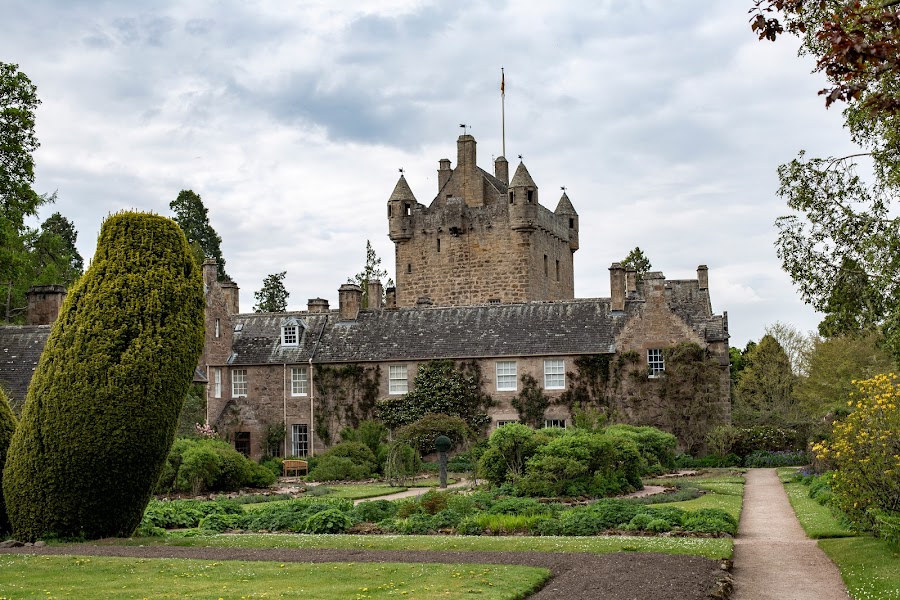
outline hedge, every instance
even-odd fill
[[[11,442],[3,485],[14,534],[18,539],[31,540],[45,536],[94,538],[130,535],[139,523],[172,442],[178,417],[203,345],[204,292],[201,275],[182,231],[172,220],[156,215],[127,212],[108,217],[102,226],[95,255],[89,268],[70,292],[48,338],[25,400],[20,423]]]
[[[2,473],[11,439],[16,428],[16,418],[11,408],[7,396],[0,387],[0,483],[2,483]],[[0,536],[10,530],[10,524],[7,515],[6,506],[1,492],[0,495]]]

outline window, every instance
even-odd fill
[[[247,457],[249,457],[251,452],[251,447],[250,432],[235,432],[235,450]]]
[[[556,265],[555,263],[556,269],[556,281],[560,281],[560,264],[559,260],[556,260]]]
[[[570,229],[574,228],[574,224],[575,220],[574,218],[569,218],[569,227]]]
[[[294,324],[287,324],[282,327],[282,346],[297,346],[299,341],[298,325]]]
[[[545,255],[543,255],[543,260],[544,272],[545,278],[548,274],[548,257],[545,253]]]
[[[215,319],[215,338],[219,338],[221,334],[220,323],[220,319],[216,318],[218,319]]]
[[[566,429],[566,419],[545,419],[545,427],[554,427]]]
[[[497,391],[516,391],[517,387],[517,366],[515,361],[496,361],[496,387]]]
[[[520,422],[517,420],[498,420],[497,422],[497,426],[498,428],[505,425]]]
[[[389,393],[393,395],[402,394],[406,394],[408,391],[408,370],[407,365],[391,365],[389,368]]]
[[[214,398],[222,398],[222,372],[221,368],[214,368]]]
[[[509,194],[509,200],[510,204],[513,204],[515,200],[515,195],[514,191],[510,191]]]
[[[291,396],[308,396],[308,367],[291,367]]]
[[[246,397],[248,388],[247,383],[247,371],[244,369],[236,369],[231,372],[232,378],[232,397]]]
[[[411,263],[408,263],[407,268],[407,273],[412,273],[412,267]]]
[[[441,251],[441,242],[440,238],[437,238],[437,252],[440,253]]]
[[[499,305],[501,304],[501,300],[498,298],[493,298],[488,300],[488,304],[491,305]]]
[[[647,355],[648,371],[649,377],[657,377],[664,372],[665,368],[664,358],[661,349],[647,349]]]
[[[549,359],[544,361],[544,389],[565,389],[565,363],[563,359]]]
[[[527,203],[532,203],[533,201],[534,190],[530,189],[528,190],[527,191]]]
[[[406,216],[411,216],[411,205],[412,204],[406,203],[404,204],[404,208]]]
[[[291,455],[298,457],[307,457],[309,453],[309,433],[308,424],[293,424],[291,427]]]

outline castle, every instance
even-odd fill
[[[456,169],[447,158],[439,161],[437,194],[427,207],[417,201],[402,173],[387,203],[388,233],[395,245],[397,287],[383,290],[379,281],[368,282],[369,306],[363,306],[363,290],[354,284],[340,285],[337,310],[322,298],[309,299],[306,311],[279,313],[240,313],[236,284],[218,282],[215,261],[207,260],[202,267],[206,293],[206,341],[195,381],[207,380],[207,418],[244,453],[258,459],[266,453],[304,457],[321,451],[336,441],[341,427],[374,416],[375,400],[400,396],[412,389],[418,366],[433,359],[449,359],[475,368],[494,404],[489,413],[492,428],[522,418],[512,403],[531,379],[551,401],[544,414],[545,425],[570,426],[574,397],[598,404],[616,421],[661,427],[676,434],[685,449],[698,445],[706,428],[731,420],[727,314],[713,314],[706,266],[697,267],[697,279],[668,281],[660,272],[639,274],[615,262],[610,267],[610,298],[574,299],[573,255],[579,248],[579,218],[565,191],[552,212],[540,204],[538,187],[521,161],[510,181],[507,159],[496,158],[492,175],[476,165],[476,139],[464,134],[458,138]],[[21,395],[49,331],[46,326],[0,327],[0,382]],[[666,350],[685,342],[698,346],[713,377],[691,389],[672,392]],[[15,345],[20,356],[10,360],[8,348]],[[705,405],[688,406],[703,397]]]

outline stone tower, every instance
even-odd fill
[[[429,206],[418,203],[404,176],[400,177],[388,201],[389,236],[395,244],[397,306],[415,306],[419,298],[428,298],[437,306],[457,306],[477,304],[565,300],[574,298],[573,254],[578,248],[578,216],[565,192],[554,213],[539,203],[538,188],[524,164],[520,162],[510,182],[508,161],[502,156],[495,159],[493,176],[476,165],[476,141],[472,135],[461,135],[457,142],[457,164],[454,170],[449,159],[439,160],[437,195]]]

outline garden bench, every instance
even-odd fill
[[[304,474],[308,474],[308,462],[304,460],[292,460],[284,460],[282,464],[283,468],[283,473],[286,478],[289,474],[292,470],[295,474],[299,475],[300,470]]]

